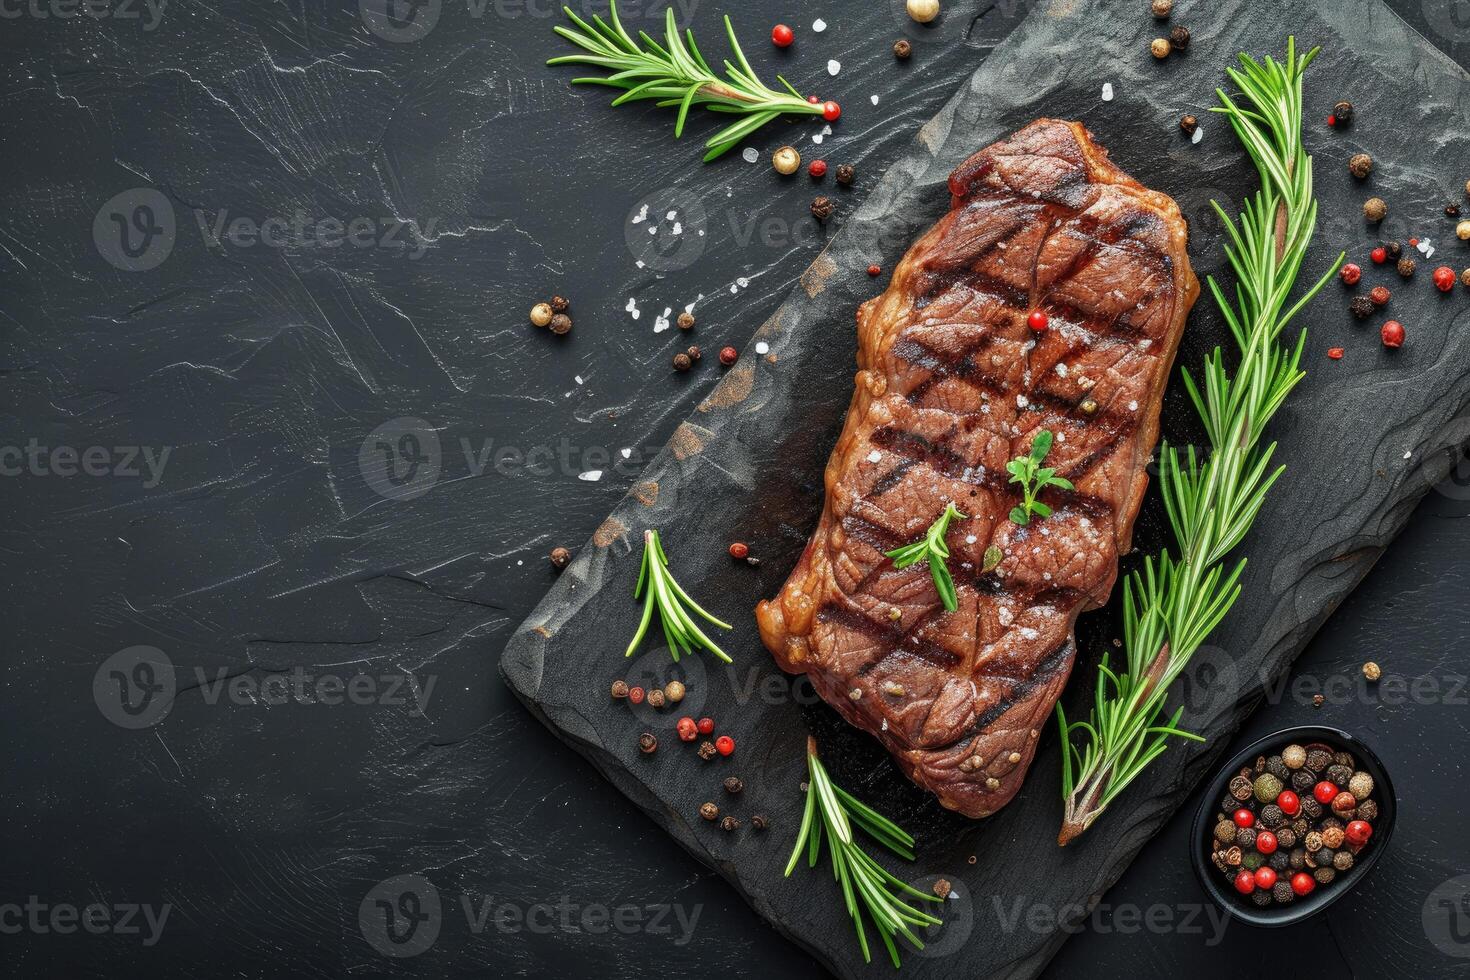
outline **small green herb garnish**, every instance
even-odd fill
[[[865,962],[872,962],[862,916],[864,910],[874,923],[896,969],[901,965],[894,936],[903,936],[916,950],[925,948],[912,927],[925,928],[942,924],[941,920],[908,902],[905,895],[929,902],[941,901],[937,896],[921,892],[885,870],[857,844],[853,830],[854,824],[883,847],[912,862],[914,839],[902,829],[834,784],[818,757],[815,740],[809,737],[807,751],[809,782],[803,819],[784,875],[790,877],[805,847],[810,868],[816,866],[825,832],[834,875],[841,888],[846,909],[853,920]]]
[[[689,614],[689,609],[712,624],[724,629],[732,629],[731,625],[716,618],[699,606],[676,581],[668,569],[668,561],[656,530],[647,530],[640,574],[634,596],[637,600],[647,587],[643,616],[636,632],[624,655],[631,656],[647,632],[656,607],[666,640],[674,661],[701,648],[709,651],[727,664],[733,661],[700,628]]]
[[[885,553],[898,569],[906,568],[922,560],[927,560],[935,587],[946,610],[952,613],[958,609],[956,590],[946,560],[950,553],[945,537],[952,518],[967,518],[950,501],[944,511],[931,525],[921,540]]]
[[[1054,486],[1069,491],[1074,489],[1073,484],[1064,478],[1056,476],[1056,468],[1040,466],[1052,447],[1053,435],[1049,430],[1042,430],[1035,436],[1029,455],[1018,457],[1007,463],[1006,470],[1012,475],[1008,482],[1022,485],[1023,501],[1009,513],[1010,518],[1016,525],[1027,526],[1033,514],[1043,518],[1051,516],[1052,508],[1036,499],[1047,486]]]
[[[771,90],[761,82],[740,48],[728,15],[723,21],[735,61],[723,61],[728,80],[717,76],[699,51],[691,30],[682,39],[671,8],[666,12],[664,45],[640,30],[641,49],[620,23],[615,1],[610,3],[608,21],[594,14],[590,25],[567,6],[563,11],[579,30],[557,26],[554,32],[587,52],[550,59],[548,65],[584,63],[613,73],[605,77],[576,77],[571,83],[603,85],[627,90],[612,101],[614,106],[637,100],[656,99],[659,107],[678,107],[674,137],[680,138],[691,106],[702,105],[709,110],[743,117],[713,135],[706,143],[705,163],[736,147],[744,138],[780,116],[822,115],[824,106],[804,99],[781,75],[776,77],[786,91]]]

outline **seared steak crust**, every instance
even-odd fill
[[[825,471],[826,499],[820,523],[780,594],[756,609],[762,637],[784,670],[809,673],[815,689],[851,723],[879,737],[913,781],[935,793],[945,806],[976,818],[994,813],[1016,794],[1075,658],[1073,629],[1077,614],[1107,601],[1147,483],[1145,465],[1157,440],[1160,402],[1185,319],[1200,290],[1186,255],[1187,228],[1174,202],[1120,172],[1079,123],[1041,119],[966,160],[950,177],[951,210],[904,256],[887,291],[858,309],[859,369],[845,427]],[[1020,499],[1004,468],[1045,428],[1056,436],[1046,463],[1075,484],[1076,492],[1046,491],[1054,515],[1019,528],[1007,516]],[[950,500],[969,517],[952,523],[947,537],[960,609],[946,613],[923,563],[898,571],[883,553],[920,537]],[[1026,316],[1038,308],[1049,315],[1049,329],[1032,333]],[[1004,557],[987,571],[985,555],[994,547]]]

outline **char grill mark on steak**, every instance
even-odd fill
[[[1185,226],[1175,204],[1116,170],[1079,124],[1041,120],[970,158],[950,176],[951,210],[896,266],[889,289],[859,311],[859,385],[829,467],[823,518],[781,594],[757,610],[763,638],[785,669],[808,672],[817,691],[848,720],[881,739],[910,778],[937,794],[944,805],[972,816],[988,816],[1015,795],[1076,654],[1071,629],[1078,613],[1106,602],[1147,481],[1143,466],[1157,438],[1157,410],[1183,322],[1199,290],[1184,250]],[[1076,484],[1076,493],[1044,492],[1053,516],[1019,528],[1005,517],[1018,498],[1004,468],[1044,428],[1057,436],[1047,463]],[[917,538],[949,500],[969,516],[951,524],[948,539],[959,610],[943,610],[924,564],[897,570],[883,553]],[[1052,326],[1036,335],[1025,325],[1032,308],[1047,312]],[[988,548],[1003,552],[997,569],[980,572]],[[1078,407],[1089,397],[1099,404],[1090,416]]]

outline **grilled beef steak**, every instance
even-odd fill
[[[1200,291],[1186,254],[1187,227],[1174,201],[1121,173],[1080,123],[1039,120],[966,160],[950,177],[951,210],[904,256],[887,291],[858,309],[859,373],[843,431],[826,469],[826,499],[820,523],[781,593],[756,610],[763,640],[785,670],[808,673],[817,691],[850,722],[879,738],[913,781],[936,794],[945,806],[975,818],[992,814],[1015,796],[1074,661],[1076,616],[1107,601],[1147,483],[1145,467],[1157,440],[1161,398],[1188,312]],[[1051,488],[1041,498],[1055,513],[1018,527],[1007,516],[1020,497],[1005,468],[1044,429],[1056,437],[1046,463],[1075,484],[1075,493]],[[952,522],[947,537],[960,608],[946,613],[924,562],[899,571],[884,553],[920,538],[950,500],[969,518]],[[1036,309],[1048,314],[1048,328],[1034,333],[1026,319]],[[988,550],[998,548],[999,563],[987,568]]]

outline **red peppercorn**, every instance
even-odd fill
[[[834,101],[825,101],[822,106],[822,115],[825,120],[829,122],[835,122],[841,117],[841,109],[838,103]]]
[[[1386,248],[1380,246],[1373,249],[1371,253],[1371,259],[1376,264],[1383,264],[1387,259],[1387,252]]]
[[[727,346],[722,348],[719,354],[719,359],[722,365],[727,366],[732,366],[738,360],[739,352],[732,346]]]
[[[1341,268],[1339,275],[1342,282],[1346,285],[1351,286],[1355,285],[1360,281],[1362,273],[1361,267],[1354,263],[1348,263]]]
[[[731,557],[740,560],[745,559],[749,553],[748,545],[743,542],[737,541],[730,544],[728,550]]]
[[[772,41],[777,47],[784,48],[788,47],[794,42],[794,33],[791,27],[784,24],[777,24],[772,30]]]
[[[1237,827],[1244,828],[1249,828],[1253,826],[1255,821],[1255,816],[1253,812],[1246,808],[1240,808],[1235,811],[1232,818]]]
[[[1330,127],[1335,127],[1337,121],[1336,116],[1330,114],[1327,118],[1327,125]]]
[[[629,702],[634,705],[641,704],[645,700],[646,694],[644,688],[636,686],[629,689],[627,697]]]
[[[820,104],[822,100],[817,96],[813,95],[809,95],[807,98],[808,103],[815,105]]]
[[[1456,276],[1453,270],[1446,266],[1442,266],[1435,269],[1432,275],[1432,279],[1436,287],[1443,292],[1451,292],[1456,282]]]
[[[735,742],[733,738],[729,736],[721,736],[715,741],[716,749],[721,756],[728,756],[732,754],[735,748]]]
[[[1366,844],[1373,832],[1373,828],[1367,821],[1355,820],[1348,823],[1344,831],[1345,838],[1352,843],[1359,846]]]
[[[808,167],[809,175],[814,179],[820,179],[825,176],[828,166],[824,160],[819,159],[811,161]]]
[[[1399,348],[1403,345],[1405,338],[1405,329],[1397,320],[1390,320],[1383,325],[1380,332],[1383,345],[1389,348]]]
[[[1330,359],[1341,360],[1344,355],[1344,348],[1339,347],[1328,348],[1327,355]]]
[[[1276,836],[1272,831],[1262,831],[1257,835],[1256,842],[1256,848],[1260,853],[1268,855],[1276,851],[1278,844]]]
[[[691,742],[695,740],[698,736],[697,727],[695,721],[689,717],[684,717],[679,719],[676,725],[676,729],[678,736],[682,741]]]
[[[1291,885],[1293,892],[1299,896],[1305,896],[1314,890],[1315,886],[1315,882],[1312,876],[1305,872],[1298,872],[1291,878]]]
[[[1313,793],[1316,800],[1324,805],[1329,805],[1339,792],[1338,787],[1330,781],[1324,780],[1319,782],[1314,786]]]
[[[1376,305],[1381,307],[1385,305],[1390,301],[1391,293],[1388,288],[1380,285],[1375,287],[1370,291],[1369,298]]]
[[[1300,801],[1298,795],[1294,792],[1290,790],[1284,790],[1278,795],[1277,804],[1286,815],[1290,816],[1294,816],[1300,811]]]
[[[1255,888],[1256,883],[1254,874],[1248,870],[1242,869],[1236,876],[1234,880],[1234,886],[1236,890],[1242,894],[1250,894]]]
[[[1041,332],[1047,329],[1049,322],[1049,316],[1043,311],[1039,310],[1035,310],[1028,315],[1027,322],[1030,329],[1037,332]]]
[[[1408,244],[1412,247],[1418,247],[1419,241],[1415,236],[1414,238],[1410,238]]]
[[[714,721],[708,717],[701,717],[697,723],[697,729],[700,734],[707,735],[712,733],[714,729]]]
[[[1277,872],[1272,868],[1268,866],[1262,866],[1255,871],[1254,876],[1254,881],[1256,886],[1264,890],[1269,890],[1273,888],[1277,881]]]
[[[877,264],[873,264],[868,267],[867,272],[870,277],[878,277],[881,273],[881,267]]]

